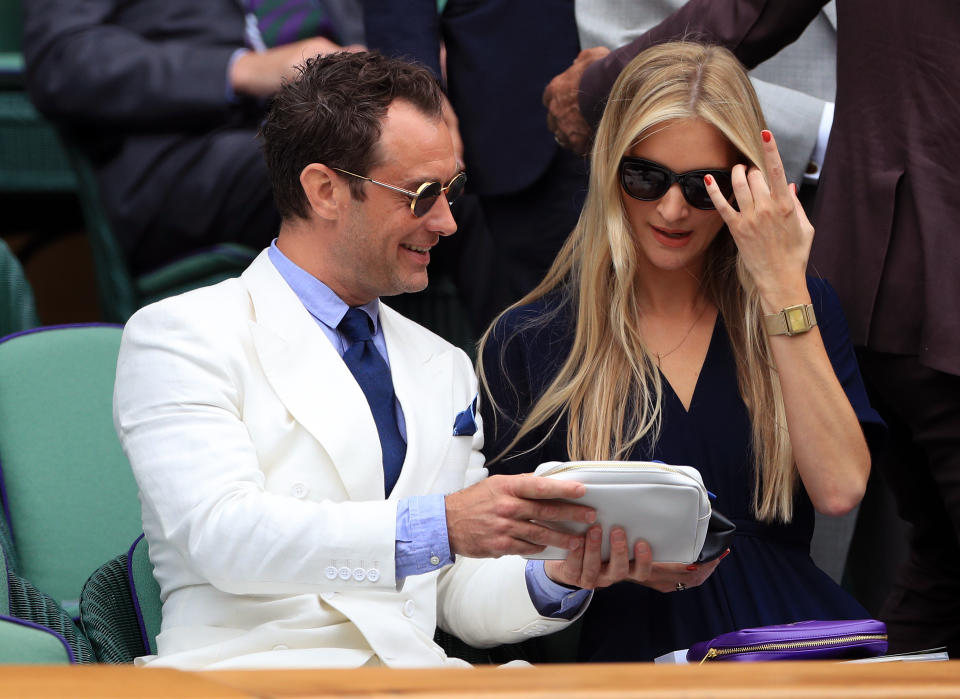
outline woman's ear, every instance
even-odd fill
[[[311,163],[302,170],[299,179],[309,206],[313,213],[324,220],[335,220],[340,217],[339,205],[343,198],[345,190],[348,197],[347,186],[331,168],[319,163]]]

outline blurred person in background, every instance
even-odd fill
[[[238,242],[260,250],[275,236],[280,223],[255,132],[271,97],[305,58],[357,47],[362,40],[362,20],[355,0],[142,0],[92,0],[78,4],[69,0],[32,0],[24,4],[24,46],[28,93],[40,112],[56,124],[67,141],[81,150],[95,168],[102,203],[134,274],[148,271],[187,253],[222,242]]]

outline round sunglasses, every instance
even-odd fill
[[[332,167],[335,171],[358,178],[403,194],[411,199],[410,208],[412,215],[418,218],[424,216],[432,207],[440,195],[445,194],[448,204],[452,204],[464,191],[467,178],[465,172],[460,172],[445,186],[438,182],[434,181],[425,182],[418,187],[415,192],[379,181],[338,168]]]
[[[701,210],[714,210],[715,208],[704,183],[704,176],[710,174],[718,186],[724,198],[729,200],[733,192],[730,170],[695,170],[678,174],[655,162],[625,155],[620,162],[620,182],[625,192],[633,198],[644,201],[652,201],[662,198],[674,183],[679,183],[684,198],[692,206]]]

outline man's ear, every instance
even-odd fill
[[[349,198],[349,192],[347,184],[331,168],[319,163],[311,163],[302,170],[299,179],[309,206],[318,217],[329,220],[336,220],[340,215],[339,206],[345,197]]]

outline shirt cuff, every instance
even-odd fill
[[[589,590],[581,589],[571,589],[552,580],[546,575],[544,568],[544,560],[529,560],[526,565],[525,572],[527,588],[532,602],[541,616],[556,618],[571,619],[579,613],[591,594]]]
[[[817,141],[811,154],[810,161],[804,176],[804,183],[814,183],[818,182],[823,163],[825,156],[827,145],[832,126],[835,104],[832,102],[826,102],[823,109],[819,126]]]
[[[231,55],[227,65],[225,84],[225,96],[228,104],[234,104],[239,101],[239,97],[235,92],[232,86],[230,78],[233,65],[239,57],[249,52],[249,50],[244,48],[237,48]]]
[[[409,576],[434,571],[454,562],[449,547],[444,498],[443,494],[434,494],[403,499],[398,503],[396,533],[395,562],[396,566],[395,577],[399,581]]]

